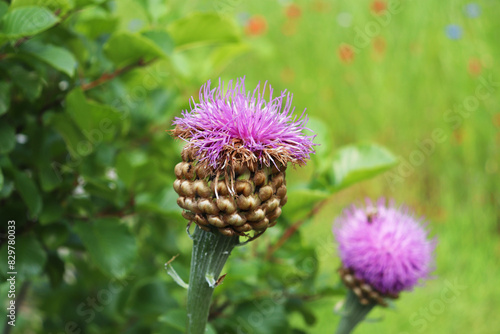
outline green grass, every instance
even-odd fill
[[[301,230],[308,244],[324,245],[331,241],[330,231],[333,218],[349,203],[368,197],[391,197],[414,208],[418,214],[426,216],[433,234],[439,238],[435,278],[413,292],[402,294],[395,310],[376,310],[370,317],[384,320],[361,325],[356,333],[495,333],[500,327],[500,318],[496,315],[500,309],[500,149],[500,85],[467,116],[458,118],[452,122],[446,119],[447,111],[473,96],[482,79],[491,76],[496,83],[500,82],[498,32],[500,24],[496,16],[500,5],[492,1],[478,1],[482,9],[481,17],[472,20],[464,14],[463,7],[469,1],[404,1],[399,13],[392,16],[389,24],[381,28],[378,37],[386,41],[386,52],[377,56],[371,44],[359,51],[351,64],[344,64],[338,59],[337,48],[342,42],[354,44],[354,27],[364,27],[375,18],[369,11],[370,1],[341,1],[329,2],[325,12],[313,11],[314,1],[299,1],[303,15],[294,21],[296,33],[286,37],[281,30],[287,22],[284,8],[278,2],[255,1],[238,6],[233,11],[265,16],[269,28],[264,35],[248,38],[253,52],[239,59],[222,72],[223,79],[246,75],[249,87],[260,80],[268,80],[278,89],[288,88],[294,95],[294,103],[299,112],[307,107],[309,115],[326,123],[330,130],[334,149],[346,144],[363,141],[374,141],[386,146],[406,161],[418,156],[419,143],[432,138],[433,130],[442,129],[445,139],[434,147],[406,178],[391,185],[384,175],[341,192],[331,200],[331,204]],[[313,302],[318,318],[317,325],[306,330],[310,333],[332,333],[338,320],[332,310],[339,298],[329,298]],[[335,285],[338,281],[335,271],[340,262],[333,252],[325,252],[322,247],[319,252],[321,279]],[[456,23],[464,28],[462,38],[454,41],[445,36],[445,26]],[[336,17],[341,12],[349,12],[353,17],[352,27],[344,28],[337,24]],[[464,287],[452,301],[447,299],[447,282],[457,282]],[[475,57],[482,63],[481,73],[478,77],[468,73],[468,62]],[[293,321],[307,329],[298,315]],[[300,174],[291,172],[291,181]],[[430,308],[430,316],[423,315]]]

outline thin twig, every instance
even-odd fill
[[[114,71],[110,73],[105,73],[95,80],[85,84],[81,84],[81,90],[85,91],[89,90],[109,81],[122,74],[136,68],[147,66],[156,61],[156,58],[145,62],[142,58],[136,62],[121,68],[119,68]]]
[[[316,205],[307,215],[307,216],[302,219],[297,221],[293,224],[286,230],[278,241],[272,246],[270,245],[265,259],[269,260],[276,251],[296,232],[301,225],[315,215],[321,209],[328,199],[325,199]]]

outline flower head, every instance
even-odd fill
[[[266,82],[261,92],[260,83],[251,95],[245,88],[244,77],[234,82],[230,80],[224,93],[224,82],[219,81],[219,86],[212,90],[210,80],[201,88],[198,103],[193,101],[190,111],[184,111],[181,117],[175,119],[173,123],[176,127],[173,131],[173,135],[188,141],[185,150],[192,151],[199,163],[209,169],[213,174],[231,171],[240,164],[252,165],[257,167],[286,165],[289,161],[294,164],[304,164],[313,150],[312,136],[303,135],[302,130],[306,129],[307,117],[298,119],[293,115],[292,102],[292,96],[285,91],[273,98],[273,89],[269,86],[269,102],[265,101]]]
[[[333,231],[339,245],[339,251],[343,266],[350,269],[361,279],[383,294],[391,294],[395,295],[404,290],[411,290],[420,280],[428,277],[433,268],[434,252],[436,241],[428,239],[428,232],[414,216],[406,207],[396,208],[392,200],[387,207],[383,198],[375,204],[367,200],[365,209],[353,206],[345,211],[335,222]]]

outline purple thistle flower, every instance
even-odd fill
[[[344,211],[334,224],[333,232],[339,245],[339,253],[344,267],[352,269],[355,274],[383,294],[396,294],[404,290],[411,290],[422,279],[428,278],[434,264],[434,252],[436,240],[428,240],[428,231],[421,225],[421,219],[416,219],[407,207],[396,208],[392,200],[387,207],[384,199],[379,199],[375,205],[370,200],[366,200],[366,208],[358,208],[354,206]]]
[[[293,115],[292,102],[292,95],[284,91],[279,95],[273,98],[273,90],[269,84],[269,102],[265,101],[266,81],[261,92],[259,83],[251,96],[245,89],[244,78],[236,80],[233,88],[233,80],[229,81],[226,92],[224,92],[224,83],[219,80],[218,87],[211,89],[210,80],[200,89],[199,102],[192,101],[190,111],[183,111],[182,116],[175,119],[173,123],[176,127],[173,131],[173,135],[188,142],[184,150],[192,151],[199,163],[217,173],[223,171],[227,173],[226,167],[232,171],[236,163],[252,164],[256,167],[285,165],[289,162],[300,165],[305,164],[311,153],[314,153],[312,140],[314,136],[303,135],[302,130],[306,129],[307,117],[297,117]]]

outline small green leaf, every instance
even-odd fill
[[[234,22],[223,16],[216,13],[195,13],[173,22],[168,28],[168,30],[178,48],[184,48],[204,44],[231,43],[238,42],[240,38],[237,27]]]
[[[64,48],[48,44],[45,45],[41,43],[35,42],[29,42],[22,45],[21,49],[28,54],[36,58],[45,62],[56,69],[62,72],[67,74],[68,76],[73,77],[75,70],[77,66],[77,62],[73,54]]]
[[[314,130],[313,134],[316,135],[314,142],[321,145],[314,146],[315,154],[311,155],[311,160],[313,160],[319,172],[323,172],[331,167],[332,160],[332,156],[333,138],[331,132],[328,127],[323,120],[311,117],[307,123],[307,127]]]
[[[304,218],[314,207],[318,203],[322,201],[327,199],[332,193],[320,190],[304,189],[293,189],[288,191],[288,203],[284,206],[283,211],[285,215],[294,221]]]
[[[16,189],[27,206],[29,210],[31,217],[37,217],[41,210],[43,205],[42,198],[36,185],[35,182],[24,173],[23,172],[15,171],[14,176],[14,183]]]
[[[151,39],[142,35],[125,32],[118,32],[113,34],[105,45],[104,50],[108,58],[114,63],[119,66],[136,62],[141,59],[145,61],[160,57],[164,57],[167,55],[162,48]]]
[[[51,191],[61,184],[61,177],[58,170],[54,167],[57,167],[47,159],[42,159],[38,166],[39,168],[39,174],[41,187],[44,192],[48,192]]]
[[[61,10],[64,14],[68,10],[72,8],[71,0],[49,0],[51,1],[43,0],[13,0],[10,7],[11,9],[29,6],[39,6],[46,7],[54,11],[57,10]]]
[[[154,314],[159,315],[165,312],[165,310],[176,307],[177,303],[168,292],[165,282],[157,279],[148,280],[143,281],[135,286],[127,302],[127,308],[130,313],[137,316],[145,316]]]
[[[15,39],[34,35],[48,29],[56,24],[60,20],[51,11],[44,7],[32,6],[28,6],[26,7],[16,8],[7,13],[2,19],[0,23],[0,27],[2,34],[11,39]]]
[[[55,250],[60,246],[64,244],[68,238],[69,234],[68,226],[63,223],[56,223],[49,225],[45,226],[38,232],[42,239],[43,243],[48,249]]]
[[[248,52],[250,49],[248,45],[241,43],[236,43],[234,44],[222,45],[214,50],[210,56],[211,66],[212,69],[216,69],[218,71],[222,71],[227,65],[238,57]]]
[[[69,115],[64,113],[51,114],[47,121],[51,125],[56,129],[63,138],[66,144],[68,150],[73,158],[79,159],[92,153],[93,147],[89,141],[85,137],[81,132]]]
[[[41,95],[42,89],[42,80],[36,72],[31,70],[27,70],[20,66],[16,65],[6,69],[13,83],[21,90],[23,94],[29,101],[33,102]]]
[[[154,42],[163,52],[166,55],[171,55],[174,49],[174,43],[167,31],[163,30],[152,30],[144,32],[143,31],[142,35],[147,38]]]
[[[341,189],[353,184],[373,177],[387,170],[396,164],[397,160],[392,153],[385,148],[375,144],[359,144],[345,147],[339,150],[334,157],[333,166],[331,173],[331,178],[333,181],[333,187],[337,190]]]
[[[7,112],[10,106],[10,96],[11,84],[7,82],[1,80],[0,85],[0,115],[1,115]]]
[[[186,328],[187,314],[186,310],[182,309],[170,309],[162,315],[160,316],[158,320],[163,323],[167,324],[173,328],[183,332],[184,333],[186,332]]]
[[[7,242],[4,243],[0,252],[1,256],[6,260],[0,262],[1,275],[4,275],[8,272],[17,272],[16,280],[21,281],[32,277],[36,277],[41,274],[47,259],[47,255],[32,231],[27,234],[17,236],[15,242],[15,266],[14,270],[9,269],[7,266]]]
[[[0,170],[0,189],[2,189],[4,184],[4,178],[3,173],[1,167]]]
[[[58,287],[63,281],[63,277],[65,269],[64,263],[55,252],[53,253],[49,253],[48,259],[44,270],[47,274],[50,280],[52,288]]]
[[[44,204],[43,209],[39,217],[39,221],[41,225],[47,225],[58,222],[61,218],[64,212],[64,208],[61,206],[61,202],[51,196],[44,200]]]
[[[4,154],[10,152],[15,146],[16,141],[14,128],[5,122],[3,120],[1,124],[0,122],[0,154]]]
[[[134,264],[137,254],[137,246],[135,238],[132,236],[127,226],[121,223],[119,219],[115,218],[108,218],[106,219],[97,219],[93,221],[85,222],[80,221],[75,223],[74,229],[81,239],[87,250],[93,263],[104,273],[111,277],[121,278],[125,277]]]
[[[2,18],[2,17],[7,13],[9,6],[8,4],[4,2],[0,2],[0,23]]]
[[[274,300],[269,298],[270,299],[255,299],[250,302],[239,304],[233,314],[233,319],[239,319],[239,322],[241,330],[246,333],[272,334],[281,333],[288,333],[290,328],[283,305],[278,303]]]
[[[87,139],[88,145],[94,148],[102,142],[107,141],[112,139],[118,130],[122,114],[110,106],[101,104],[88,100],[81,89],[75,89],[69,93],[66,99],[67,106],[66,110],[76,124],[81,130],[83,134]]]

